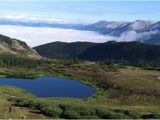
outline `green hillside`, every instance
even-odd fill
[[[62,59],[67,58],[71,58],[83,53],[86,49],[95,45],[95,43],[83,42],[75,42],[71,43],[59,42],[52,42],[54,43],[50,43],[43,45],[38,46],[34,48],[41,56],[49,58]]]
[[[160,66],[160,46],[156,45],[151,45],[145,44],[138,42],[132,41],[134,42],[109,42],[96,45],[92,47],[91,47],[81,54],[82,55],[77,56],[81,59],[93,60],[94,61],[105,60],[114,61],[120,63],[127,64],[136,65],[146,62],[150,64],[150,65],[159,66]]]
[[[131,42],[119,42],[109,41],[111,42],[101,43],[96,43],[80,42],[68,43],[56,42],[50,43],[33,48],[42,56],[45,57],[58,59],[61,58],[77,58],[86,60],[99,61],[107,60],[130,65],[137,65],[143,63],[149,63],[150,65],[159,66],[160,66],[160,46],[156,45],[151,45],[138,42],[135,41]]]

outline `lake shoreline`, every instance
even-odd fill
[[[6,101],[12,103],[16,107],[28,108],[30,110],[38,110],[42,114],[52,118],[66,118],[69,116],[62,116],[65,114],[69,115],[65,110],[70,110],[74,113],[78,115],[80,111],[88,111],[88,115],[92,114],[90,112],[94,111],[96,114],[93,118],[102,118],[104,117],[98,114],[97,113],[98,112],[111,115],[111,117],[116,119],[116,115],[119,118],[143,118],[143,115],[147,115],[148,113],[158,115],[157,111],[160,111],[160,106],[159,97],[155,96],[151,96],[147,92],[145,96],[143,95],[138,95],[137,91],[133,91],[135,95],[129,95],[130,90],[139,87],[146,88],[146,86],[156,90],[156,86],[159,74],[159,71],[150,70],[146,70],[134,67],[122,67],[124,68],[119,67],[111,69],[111,68],[106,66],[104,67],[96,63],[90,65],[90,67],[82,64],[81,67],[75,66],[79,70],[71,67],[65,68],[53,67],[52,71],[49,68],[40,70],[34,69],[17,68],[17,69],[4,69],[0,71],[0,74],[6,77],[12,76],[28,78],[48,76],[49,77],[55,77],[66,78],[79,81],[85,84],[93,87],[96,89],[96,93],[89,97],[84,99],[70,98],[59,97],[43,98],[39,98],[32,95],[24,91],[19,89],[2,86],[0,94]],[[116,76],[120,76],[118,80],[115,81]],[[108,82],[103,84],[104,78]],[[74,116],[70,114],[70,118],[74,118]],[[80,115],[79,119],[85,117]],[[154,88],[151,87],[151,84],[153,84]],[[100,73],[106,73],[104,74],[98,74]],[[136,79],[130,79],[134,77]],[[102,86],[106,84],[108,86]],[[91,118],[89,115],[88,118]],[[104,76],[107,75],[108,77]],[[56,110],[53,109],[56,108]],[[130,113],[128,114],[124,113]]]
[[[95,93],[92,95],[85,98],[81,98],[83,99],[87,99],[94,98],[100,94],[102,94],[104,91],[104,89],[100,87],[99,87],[94,83],[88,82],[87,80],[75,77],[74,75],[70,75],[66,76],[68,75],[64,76],[55,74],[48,74],[44,72],[42,76],[42,74],[38,72],[33,74],[28,74],[27,72],[25,75],[23,71],[21,75],[18,71],[17,73],[15,72],[17,74],[11,74],[13,75],[8,74],[10,70],[11,69],[9,69],[8,73],[6,69],[4,73],[4,71],[0,71],[0,73],[3,73],[3,75],[0,74],[0,78],[13,78],[22,79],[20,78],[24,79],[28,79],[32,80],[42,77],[54,77],[67,79],[71,80],[78,81],[83,84],[91,87],[95,90]],[[53,97],[48,97],[51,98],[55,98]],[[64,98],[62,97],[57,97],[60,98]],[[78,99],[82,99],[80,98],[75,98]]]

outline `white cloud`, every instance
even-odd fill
[[[122,33],[120,37],[116,37],[107,35],[102,35],[95,32],[89,31],[84,31],[69,29],[48,28],[46,27],[27,27],[23,26],[5,25],[0,25],[0,34],[1,34],[24,41],[29,45],[32,47],[48,43],[58,41],[67,42],[86,41],[90,42],[101,43],[113,40],[122,41],[132,41],[145,36],[158,33],[160,31],[152,31],[141,33],[137,33],[134,31],[129,31]]]
[[[148,36],[160,33],[160,32],[157,28],[157,30],[152,30],[154,31],[150,30],[152,31],[141,32],[143,33],[138,33],[137,36],[139,38],[141,38],[145,36]]]
[[[67,19],[69,20],[65,19],[55,18],[50,17],[52,18],[48,17],[50,18],[40,17],[30,16],[26,14],[15,14],[11,15],[7,14],[3,15],[4,14],[0,14],[0,19],[8,20],[12,20],[22,22],[26,21],[24,22],[37,22],[52,23],[67,24],[87,24],[87,22],[83,22],[79,20],[73,20]]]
[[[137,35],[136,31],[125,31],[127,32],[123,32],[120,37],[120,38],[117,39],[120,41],[133,41],[137,39]]]
[[[16,38],[24,41],[28,44],[33,47],[36,46],[51,42],[58,41],[69,42],[82,41],[95,42],[99,43],[117,39],[117,38],[110,36],[104,36],[99,34],[95,32],[86,31],[82,31],[69,29],[59,29],[55,28],[37,27],[26,27],[22,26],[4,25],[0,25],[0,34],[6,35],[12,37],[12,38]]]
[[[135,31],[127,31],[122,33],[120,37],[115,40],[122,41],[134,41],[142,38],[142,39],[146,37],[150,37],[152,35],[160,33],[160,31],[159,30],[155,30],[153,31],[149,31],[138,33]]]

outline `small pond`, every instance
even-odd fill
[[[67,97],[80,98],[84,98],[88,97],[92,95],[96,92],[95,89],[80,82],[81,81],[67,79],[54,77],[42,77],[34,79],[33,79],[9,78],[0,78],[0,85],[6,85],[18,87],[28,91],[34,95],[38,97],[43,97],[41,98],[50,97]]]

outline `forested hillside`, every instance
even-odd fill
[[[43,45],[41,45],[33,48],[40,54],[40,55],[44,57],[57,59],[72,58],[78,55],[84,53],[82,52],[86,51],[86,49],[91,47],[95,45],[96,45],[96,43],[84,42],[75,42],[71,43],[59,42],[52,42],[54,43],[50,43]]]
[[[135,41],[131,42],[121,42],[109,41],[111,42],[101,43],[95,43],[83,42],[65,43],[59,42],[47,43],[49,44],[39,46],[34,48],[41,56],[45,57],[58,59],[61,58],[77,58],[85,60],[99,61],[103,61],[106,60],[115,62],[120,63],[132,65],[147,64],[149,64],[155,66],[160,66],[160,45],[152,45],[146,44],[139,42]]]

